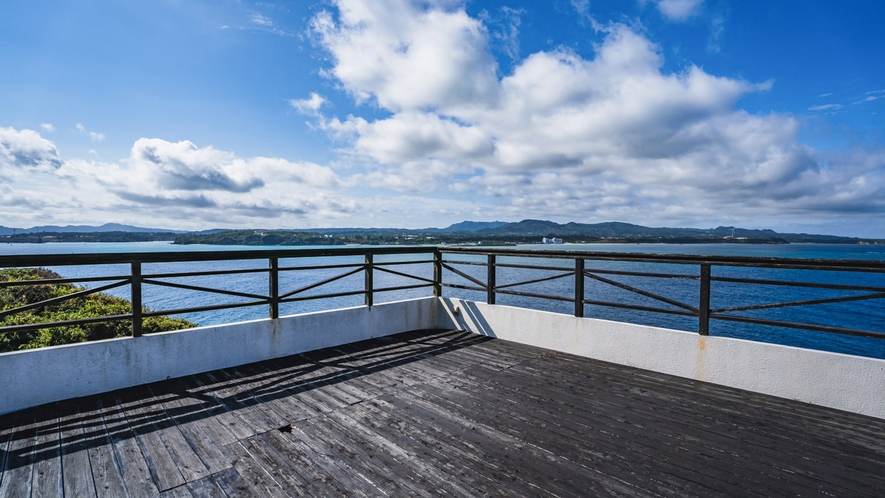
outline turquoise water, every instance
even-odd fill
[[[724,244],[566,244],[553,246],[523,245],[518,249],[537,250],[560,250],[831,259],[885,260],[885,246],[806,244],[774,245]],[[710,334],[881,358],[885,358],[885,340],[713,320]],[[885,299],[741,312],[745,316],[885,332]],[[176,245],[165,242],[139,243],[0,244],[0,254],[57,254],[182,251],[189,252],[249,249],[259,251],[265,247]],[[715,308],[853,295],[849,292],[713,282],[711,304]],[[885,287],[885,275],[774,269],[714,267],[713,276],[721,276]],[[248,299],[146,284],[143,293],[145,305],[156,311],[241,302]],[[693,331],[697,331],[697,318],[586,305],[585,316]],[[605,276],[613,280],[697,307],[698,283],[692,280]],[[267,273],[250,274],[166,279],[175,282],[241,292],[267,295]],[[267,259],[245,261],[145,264],[144,274],[225,269],[259,269],[267,267]],[[585,298],[647,306],[673,308],[652,299],[588,278],[585,284]],[[266,305],[179,315],[203,325],[220,324],[268,317]],[[587,261],[587,269],[651,272],[697,275],[699,267],[690,265]],[[281,304],[281,315],[363,305],[363,296],[358,295]],[[281,294],[342,274],[346,269],[283,271],[280,278]],[[498,294],[497,303],[571,314],[575,306],[568,302]],[[108,275],[128,275],[128,265],[98,265],[86,267],[62,266],[51,268],[67,278]],[[513,290],[572,297],[574,279],[567,277],[518,287]],[[363,273],[359,273],[298,295],[304,296],[359,290],[364,286]],[[558,273],[499,267],[496,280],[499,287]],[[280,261],[281,266],[307,266],[363,262],[362,256],[327,258],[294,258]],[[571,260],[498,257],[498,264],[531,264],[562,267],[564,273],[574,266]],[[375,303],[432,295],[430,288],[376,293]],[[410,279],[375,271],[375,288],[419,283]],[[398,265],[390,269],[427,278],[432,276],[431,264]],[[445,295],[485,301],[484,293],[445,288]],[[376,262],[429,260],[429,255],[376,256]],[[485,281],[485,267],[459,265],[459,269]],[[471,285],[467,281],[446,270],[443,281]],[[129,299],[129,287],[122,287],[108,292]],[[477,260],[472,256],[448,255],[446,259]]]

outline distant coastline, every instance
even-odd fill
[[[687,228],[651,227],[615,222],[584,224],[571,222],[564,224],[541,220],[524,220],[516,223],[466,221],[443,228],[409,229],[385,228],[322,228],[291,230],[244,229],[236,230],[216,229],[187,233],[122,225],[47,227],[35,227],[31,229],[12,229],[0,226],[0,243],[109,242],[113,243],[169,241],[177,245],[276,246],[357,245],[430,245],[505,246],[548,243],[552,248],[559,243],[578,244],[755,244],[770,245],[800,243],[815,243],[861,245],[885,245],[885,240],[813,234],[779,233],[769,229],[747,229],[721,226],[709,229]]]

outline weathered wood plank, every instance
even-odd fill
[[[260,463],[245,447],[242,442],[236,442],[225,448],[225,451],[229,451],[234,457],[233,467],[254,492],[254,496],[258,496],[272,498],[288,498],[290,495],[283,490],[283,487],[277,479],[281,476],[271,474],[268,470],[263,467]],[[302,496],[300,493],[294,496]]]
[[[194,498],[225,498],[225,494],[213,477],[214,476],[210,475],[195,481],[189,482],[187,485],[188,490]]]
[[[37,425],[35,409],[27,409],[8,416],[4,419],[13,424],[9,436],[10,440],[7,447],[7,452],[0,482],[0,497],[27,497],[31,496],[32,475],[35,449],[35,442],[37,435]]]
[[[47,497],[63,495],[61,450],[59,438],[58,407],[55,402],[38,408],[39,414],[42,419],[37,425],[34,452],[34,459],[31,488],[33,496]]]
[[[115,452],[113,448],[111,436],[107,433],[103,417],[103,406],[98,397],[91,397],[80,400],[80,412],[89,423],[94,444],[89,446],[88,453],[96,495],[100,497],[111,497],[130,496],[123,480]]]
[[[178,428],[188,445],[199,458],[205,468],[210,472],[216,472],[230,467],[230,460],[220,449],[221,444],[215,441],[233,439],[232,435],[213,417],[211,412],[206,411],[206,402],[189,395],[186,384],[177,380],[147,386],[169,415],[171,420]]]
[[[483,424],[462,413],[446,409],[435,403],[430,403],[418,397],[400,395],[383,399],[399,412],[406,413],[425,430],[439,431],[440,438],[446,435],[467,450],[462,458],[475,454],[479,462],[488,462],[495,466],[499,474],[503,474],[521,483],[523,487],[540,486],[559,496],[580,496],[589,492],[599,496],[633,496],[643,494],[642,488],[626,485],[618,478],[599,472],[594,469],[582,468],[575,463],[535,445],[527,444],[525,440],[502,431],[500,427]]]
[[[247,421],[242,416],[238,409],[242,406],[232,395],[232,390],[230,389],[216,377],[217,372],[208,372],[193,376],[194,381],[204,390],[208,396],[213,396],[226,409],[217,413],[215,417],[232,435],[238,439],[243,439],[254,435],[259,432]]]
[[[289,496],[320,496],[327,493],[321,493],[315,480],[311,483],[309,475],[310,468],[306,466],[301,466],[297,460],[293,460],[280,454],[267,443],[264,435],[258,435],[240,442],[251,460],[243,459],[237,460],[250,470],[243,475],[249,475],[253,481],[262,479],[262,472],[271,478],[274,483],[280,486],[284,493]]]
[[[664,460],[648,456],[635,441],[625,446],[623,437],[614,433],[614,428],[597,424],[577,424],[575,420],[558,412],[556,407],[543,407],[532,400],[520,399],[507,399],[506,393],[491,398],[479,388],[472,389],[459,396],[444,387],[437,390],[433,385],[421,386],[421,395],[429,397],[428,402],[496,427],[501,430],[577,462],[614,479],[630,482],[649,492],[665,495],[674,493],[679,496],[711,496],[717,494],[716,490],[695,486],[694,481],[704,478],[693,471],[671,463],[675,458]],[[733,485],[731,489],[737,492],[740,488]]]
[[[151,475],[149,465],[127,421],[121,406],[116,403],[115,393],[110,393],[99,398],[99,404],[102,408],[102,418],[116,463],[116,467],[124,483],[129,496],[134,498],[151,497],[157,495],[159,491]]]
[[[59,403],[59,419],[62,459],[62,471],[63,495],[67,497],[92,497],[97,495],[96,491],[88,451],[91,445],[96,444],[95,440],[91,440],[84,425],[79,406],[79,401],[75,399]]]
[[[327,443],[304,432],[297,427],[292,427],[292,432],[288,434],[277,431],[272,431],[266,434],[266,441],[277,451],[286,456],[300,462],[304,466],[308,461],[314,478],[319,480],[310,483],[346,490],[346,494],[350,496],[379,496],[383,494],[377,487],[362,476],[353,471],[348,462],[337,460],[331,456],[332,452],[328,447]]]
[[[639,419],[646,429],[664,437],[694,440],[704,442],[697,452],[716,458],[720,448],[730,448],[730,456],[738,456],[736,448],[744,448],[741,464],[732,467],[742,469],[751,467],[762,473],[781,475],[786,480],[802,483],[809,479],[821,479],[835,486],[834,491],[854,486],[858,482],[871,486],[881,484],[881,476],[869,476],[869,461],[864,458],[863,449],[855,448],[840,451],[833,445],[844,446],[844,442],[830,438],[823,447],[815,443],[822,440],[818,434],[808,438],[802,434],[807,428],[768,427],[772,415],[768,413],[752,416],[736,413],[721,407],[719,398],[704,394],[695,394],[692,398],[704,400],[700,408],[686,409],[685,405],[670,398],[647,397],[644,393],[638,395],[631,389],[609,389],[601,400],[588,383],[571,378],[566,374],[544,382],[534,382],[522,376],[521,368],[514,368],[510,372],[521,392],[545,398],[552,392],[561,392],[554,387],[558,384],[568,387],[568,392],[559,398],[559,402],[572,404],[577,411],[586,411],[580,400],[597,399],[593,405],[598,409],[608,408],[617,417],[623,416],[629,422]],[[832,475],[833,464],[817,465],[813,459],[828,454],[837,467],[841,467],[839,454],[854,453],[853,464],[862,468],[842,469],[849,474],[844,477]],[[618,414],[627,405],[634,406],[628,413]],[[494,389],[507,387],[495,383]],[[801,461],[802,467],[791,464]],[[666,390],[666,386],[661,386],[659,390]]]
[[[144,456],[153,480],[159,491],[165,491],[180,486],[186,482],[178,465],[161,436],[160,431],[153,420],[161,414],[150,411],[142,405],[144,400],[136,396],[134,390],[115,391],[115,401],[120,408]]]
[[[159,439],[183,479],[182,483],[192,481],[210,475],[209,471],[164,408],[162,402],[153,396],[147,386],[137,386],[131,389],[132,395],[141,400],[141,405],[133,409],[133,413],[138,414],[139,431],[145,431]],[[176,488],[182,488],[179,484]]]
[[[193,495],[188,488],[186,484],[181,486],[165,491],[158,495],[158,498],[193,498]]]
[[[370,481],[386,495],[397,494],[407,494],[413,496],[427,495],[411,482],[416,478],[412,473],[402,471],[402,468],[393,461],[384,457],[386,445],[376,437],[372,439],[371,443],[367,443],[355,437],[353,424],[346,422],[344,426],[335,423],[327,417],[321,417],[307,422],[298,426],[304,431],[325,442],[330,450],[330,455],[339,460],[350,462],[351,467]],[[396,466],[391,468],[391,462]]]
[[[248,498],[258,496],[266,496],[268,495],[258,493],[258,489],[254,489],[239,473],[235,467],[232,467],[212,475],[216,484],[223,492],[224,496],[231,498]]]
[[[661,457],[669,455],[674,465],[664,462],[660,464],[668,473],[688,479],[696,479],[700,471],[701,480],[720,482],[736,491],[745,486],[758,486],[759,479],[763,477],[759,468],[747,471],[745,464],[722,464],[721,460],[729,460],[736,455],[717,455],[717,448],[702,442],[698,444],[683,439],[681,433],[672,438],[665,437],[653,428],[656,413],[640,420],[641,426],[634,426],[630,417],[635,408],[628,405],[614,405],[600,411],[606,404],[599,400],[581,407],[579,400],[575,407],[559,404],[564,399],[570,402],[575,396],[563,395],[560,400],[560,393],[548,386],[546,390],[539,388],[540,396],[522,398],[526,393],[522,391],[508,391],[508,387],[500,384],[488,387],[491,396],[514,396],[517,404],[522,403],[535,404],[541,417],[561,424],[580,427],[593,434],[595,438],[603,442],[612,437],[619,439],[632,441],[631,450],[643,449],[638,453],[627,453],[630,460],[655,461]],[[483,397],[478,391],[470,391],[474,397]],[[447,394],[447,389],[441,388],[442,395]],[[662,406],[660,411],[665,411],[668,407]],[[641,431],[633,428],[641,427]],[[498,388],[504,392],[498,393]]]
[[[489,494],[484,488],[487,480],[477,474],[475,466],[456,465],[457,456],[448,451],[442,452],[427,442],[424,434],[410,427],[403,427],[396,418],[387,417],[385,413],[371,410],[369,401],[352,410],[336,412],[329,416],[342,426],[340,437],[352,440],[358,451],[366,454],[362,458],[378,459],[390,466],[393,473],[409,481],[401,484],[417,488],[412,494],[420,494],[429,492],[433,495],[471,496]],[[503,496],[518,496],[498,481],[495,486]]]

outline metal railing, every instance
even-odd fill
[[[0,289],[46,284],[101,283],[95,287],[0,312],[1,318],[124,286],[130,286],[131,313],[58,322],[2,326],[0,333],[31,331],[45,328],[124,320],[131,321],[133,337],[141,336],[143,319],[150,316],[175,315],[254,306],[267,306],[270,319],[280,317],[280,304],[362,295],[364,304],[372,307],[377,293],[427,288],[440,297],[445,289],[480,292],[488,304],[495,304],[499,295],[573,303],[574,316],[583,317],[587,306],[619,309],[696,318],[698,334],[709,335],[711,321],[738,322],[885,339],[885,326],[885,321],[860,328],[751,316],[747,312],[885,299],[885,278],[871,284],[831,277],[837,275],[885,275],[885,261],[834,260],[558,251],[531,251],[490,248],[385,246],[379,247],[230,251],[0,256],[0,268],[21,267],[52,267],[76,265],[129,265],[129,274],[38,280],[0,282]],[[240,300],[235,302],[147,311],[143,310],[143,291],[148,285],[214,294]],[[800,290],[823,290],[842,294],[810,298],[804,297],[768,302],[739,303],[714,307],[711,303],[736,285]],[[198,277],[243,275],[248,274],[267,274],[267,293],[209,287],[193,283]],[[267,261],[262,267],[145,273],[145,266],[156,263],[243,261]],[[784,269],[789,277],[806,270],[824,280],[733,276],[723,269]],[[668,296],[657,287],[643,288],[632,281],[642,279],[691,286],[691,300],[684,295]],[[281,275],[295,275],[312,270],[338,271],[334,275],[314,281],[298,281],[297,285],[281,289]],[[362,274],[363,286],[315,294],[335,282]],[[362,260],[331,263],[294,265],[287,262],[309,260],[322,257],[358,258]],[[408,284],[377,287],[376,278],[378,272],[408,280]],[[635,298],[607,299],[608,292],[588,294],[588,285],[601,286]],[[432,266],[432,278],[398,269],[404,265]],[[378,261],[378,256],[411,256],[419,259]],[[552,284],[560,293],[543,292],[535,287]],[[185,283],[171,279],[193,279]],[[511,280],[527,274],[528,278]]]
[[[434,253],[434,247],[379,247],[373,248],[295,249],[291,250],[139,253],[0,256],[0,268],[102,265],[129,265],[130,271],[128,275],[12,281],[0,282],[0,288],[23,287],[47,284],[72,284],[102,282],[110,283],[30,304],[0,311],[1,318],[128,285],[131,290],[131,313],[117,315],[52,322],[5,326],[0,326],[0,333],[24,332],[53,327],[75,326],[100,322],[131,321],[133,337],[141,336],[144,317],[174,315],[267,305],[269,318],[279,318],[281,304],[362,295],[364,304],[373,306],[376,293],[435,287],[435,280],[395,270],[396,266],[432,263],[429,255]],[[237,302],[147,311],[143,310],[143,291],[149,285],[240,298]],[[259,274],[267,274],[267,293],[244,292],[171,281],[172,279]],[[198,271],[143,273],[144,265],[160,263],[179,263],[221,261],[252,261],[267,260],[266,268],[223,269]],[[291,289],[280,289],[281,274],[303,272],[307,270],[339,270],[338,274],[316,281],[303,283]],[[308,292],[360,273],[364,274],[364,286],[358,289],[312,294]],[[281,265],[280,260],[344,257],[361,257],[363,261],[329,264]],[[419,282],[406,285],[379,287],[375,285],[375,272],[382,272],[410,279]],[[400,261],[376,261],[375,257],[383,255],[428,255],[427,259]]]
[[[500,294],[574,303],[574,315],[582,318],[588,305],[697,318],[697,333],[709,336],[711,321],[715,320],[781,327],[885,339],[885,315],[876,323],[869,323],[870,327],[877,326],[883,330],[871,330],[740,315],[741,312],[885,299],[885,277],[876,285],[856,285],[828,282],[765,278],[744,278],[713,274],[713,268],[740,268],[794,270],[809,270],[818,275],[834,272],[848,276],[866,273],[885,275],[885,261],[741,257],[562,251],[536,251],[455,247],[439,248],[442,267],[467,283],[441,283],[445,287],[484,293],[487,304],[495,304]],[[818,289],[850,293],[845,295],[717,307],[711,307],[713,282],[799,289]],[[687,302],[617,280],[617,276],[697,282],[697,301]],[[587,279],[657,303],[657,306],[589,298],[585,294]],[[638,271],[587,266],[601,262],[638,263],[660,267],[695,267],[694,272]],[[555,280],[573,280],[570,296],[520,290],[516,288]],[[544,276],[498,285],[499,269],[517,269],[548,273]],[[458,266],[485,267],[485,276],[463,270]],[[529,263],[536,259],[570,262],[558,265]],[[465,260],[445,259],[446,254],[470,256]],[[507,258],[510,262],[501,263],[500,258]]]

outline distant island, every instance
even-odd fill
[[[409,229],[389,229],[341,228],[294,230],[233,230],[181,235],[174,238],[174,244],[193,244],[277,246],[368,244],[399,245],[421,245],[452,244],[493,246],[539,243],[671,243],[677,244],[716,243],[781,244],[796,243],[885,244],[885,240],[865,239],[827,235],[780,233],[767,229],[762,230],[720,226],[712,229],[680,228],[655,228],[625,223],[613,222],[592,224],[572,223],[563,224],[541,220],[524,220],[516,223],[464,221],[445,228]]]
[[[550,221],[529,219],[518,222],[486,222],[464,221],[445,228],[405,229],[393,228],[318,228],[293,230],[287,229],[246,229],[236,230],[214,229],[197,232],[186,232],[110,224],[99,226],[50,226],[19,229],[0,227],[0,243],[99,242],[129,242],[170,241],[176,244],[271,246],[336,245],[433,245],[452,244],[494,246],[539,243],[663,243],[682,244],[715,243],[776,244],[799,243],[870,244],[885,245],[885,240],[798,233],[781,233],[768,229],[747,229],[728,226],[707,229],[691,228],[649,227],[627,223],[611,222],[588,224],[571,222],[563,224]]]

